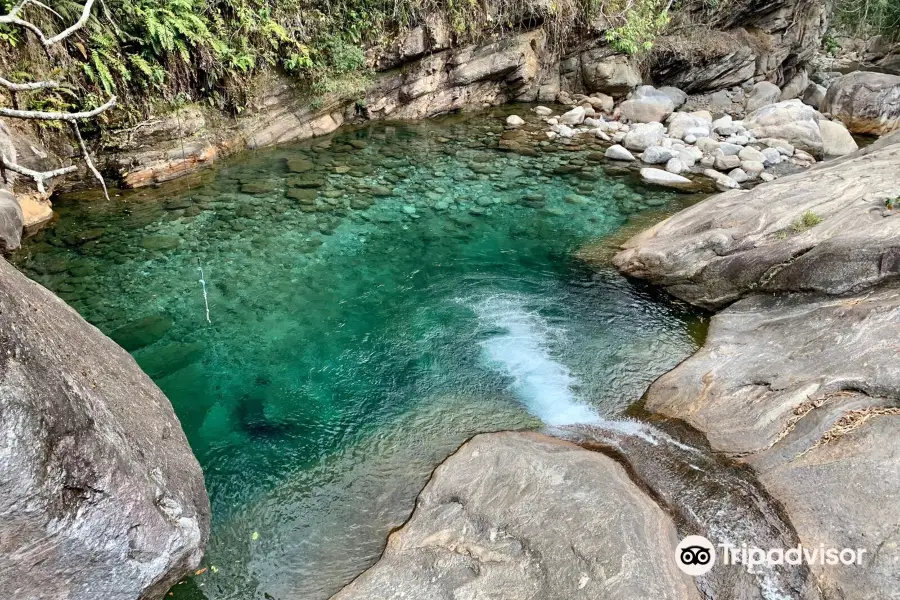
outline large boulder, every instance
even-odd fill
[[[675,112],[669,118],[667,122],[668,133],[670,138],[683,139],[689,135],[693,135],[697,139],[709,137],[712,131],[712,120],[705,115],[695,113]]]
[[[819,123],[820,131],[823,143],[823,151],[826,156],[843,156],[849,154],[858,150],[858,146],[853,137],[844,125],[838,122],[821,119]]]
[[[744,126],[755,138],[776,138],[788,141],[792,145],[820,158],[823,156],[823,145],[819,125],[820,114],[814,109],[804,104],[799,100],[795,99],[764,106],[749,114],[744,120]]]
[[[627,471],[613,459],[539,434],[509,432],[476,436],[438,467],[419,497],[412,518],[390,537],[380,561],[334,596],[332,600],[384,600],[402,598],[489,598],[496,600],[694,599],[700,597],[692,580],[678,570],[671,554],[679,539],[670,516],[632,482]]]
[[[615,96],[621,96],[642,83],[642,75],[630,57],[620,54],[604,55],[606,50],[593,50],[580,55],[581,77],[587,92],[599,92]]]
[[[6,253],[18,249],[20,246],[24,221],[24,215],[21,207],[13,194],[9,191],[4,189],[0,189],[0,253]]]
[[[651,86],[644,85],[637,88],[629,99],[623,102],[619,107],[620,114],[623,119],[638,123],[663,122],[675,109],[675,104],[669,95]]]
[[[893,285],[851,297],[839,298],[806,295],[760,295],[740,301],[712,318],[706,343],[699,352],[654,383],[647,394],[647,408],[684,420],[704,433],[716,451],[735,454],[757,471],[760,481],[783,507],[802,544],[809,548],[866,548],[862,566],[811,564],[824,598],[891,599],[900,587],[900,513],[884,509],[897,504],[900,495],[900,374],[889,350],[900,336],[900,287]]]
[[[845,124],[850,131],[856,133],[876,135],[884,135],[900,128],[900,76],[872,72],[858,71],[841,77],[829,86],[820,110]]]
[[[699,202],[627,241],[613,262],[625,273],[665,287],[670,293],[690,303],[707,308],[720,308],[748,294],[793,291],[816,291],[837,295],[855,292],[900,276],[900,213],[885,206],[900,194],[900,132],[855,153],[750,190],[734,190]]]
[[[746,109],[747,113],[751,113],[764,106],[771,104],[777,103],[781,97],[782,91],[777,85],[767,81],[763,81],[755,84],[746,99]]]
[[[0,573],[0,593],[7,598],[38,598],[45,600],[83,598],[160,599],[169,587],[199,564],[209,532],[210,509],[202,474],[169,401],[129,355],[46,289],[30,281],[0,259],[0,384],[0,550],[4,563]]]

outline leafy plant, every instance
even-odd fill
[[[649,51],[653,46],[655,39],[669,23],[668,3],[661,0],[644,0],[636,3],[624,13],[625,23],[606,32],[606,38],[612,47],[621,52],[632,54]]]

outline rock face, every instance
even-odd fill
[[[851,132],[875,135],[884,135],[900,128],[900,76],[870,72],[858,71],[841,77],[829,87],[820,108],[822,112],[831,114],[833,118],[840,120]]]
[[[621,104],[619,108],[622,118],[639,123],[662,122],[675,110],[675,103],[667,94],[651,86],[639,86],[630,98]]]
[[[76,598],[154,599],[162,596],[169,586],[198,565],[209,533],[209,505],[201,472],[169,402],[124,350],[108,339],[47,290],[27,279],[0,259],[0,338],[3,350],[0,365],[0,495],[0,550],[4,563],[0,573],[0,592],[6,597],[57,600]]]
[[[809,171],[776,180],[748,191],[736,190],[709,198],[675,215],[629,240],[613,261],[626,274],[651,281],[687,302],[708,308],[720,308],[746,295],[762,292],[816,291],[834,295],[849,294],[900,276],[900,213],[886,208],[888,201],[900,195],[900,132],[853,154],[822,164]]]
[[[738,454],[756,470],[763,485],[784,506],[803,544],[808,547],[867,548],[862,567],[814,565],[813,570],[826,599],[858,598],[872,600],[893,597],[900,588],[900,515],[883,507],[895,505],[900,495],[900,376],[891,351],[900,335],[900,287],[893,285],[848,298],[803,295],[757,296],[742,300],[713,317],[707,341],[699,352],[654,383],[647,394],[647,408],[683,419],[706,434],[714,450]]]
[[[412,518],[390,537],[381,560],[335,596],[333,600],[371,600],[405,598],[491,598],[495,600],[654,599],[684,600],[700,597],[691,579],[676,569],[671,550],[679,542],[671,518],[630,480],[624,468],[606,456],[537,434],[507,433],[477,435],[441,465],[419,497]]]

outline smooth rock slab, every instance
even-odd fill
[[[817,291],[834,295],[853,293],[900,276],[900,212],[884,210],[886,200],[900,195],[900,132],[855,153],[749,191],[735,190],[701,201],[629,240],[613,262],[628,275],[649,280],[689,303],[708,308],[720,308],[748,294],[762,292]],[[808,227],[800,226],[807,212],[819,223]]]
[[[539,434],[506,432],[476,436],[438,467],[418,499],[414,514],[402,528],[391,535],[379,562],[334,596],[332,600],[357,600],[483,598],[495,600],[636,600],[657,599],[688,600],[700,597],[692,580],[677,569],[671,552],[679,540],[670,517],[630,480],[624,468],[608,457]]]
[[[6,262],[0,259],[0,416],[0,557],[0,593],[5,598],[39,598],[43,600],[102,598],[121,600],[160,598],[172,584],[198,566],[209,532],[209,507],[203,476],[168,400],[126,352],[88,323],[52,293],[25,278]]]

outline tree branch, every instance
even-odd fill
[[[0,86],[14,92],[39,90],[40,89],[48,89],[60,87],[60,82],[51,80],[25,83],[17,83],[9,81],[2,77],[0,77]]]
[[[93,163],[87,148],[81,135],[79,127],[76,121],[72,121],[71,123],[73,130],[82,152],[83,157],[88,167],[96,178],[100,183],[103,189],[106,200],[109,200],[108,190],[104,179]]]
[[[116,104],[116,96],[112,96],[106,103],[90,111],[79,112],[75,113],[40,111],[31,111],[12,109],[4,107],[0,107],[0,116],[14,118],[38,120],[73,121],[95,117],[101,113],[112,107]]]
[[[77,22],[68,28],[44,42],[45,46],[49,46],[61,41],[79,29],[82,28],[90,17],[91,9],[95,0],[87,0],[84,6],[82,14]]]
[[[9,160],[5,155],[0,155],[0,160],[5,168],[17,173],[30,177],[36,182],[37,189],[41,194],[46,193],[44,185],[45,180],[58,176],[70,173],[77,170],[77,166],[73,165],[49,171],[40,172],[29,169]]]

